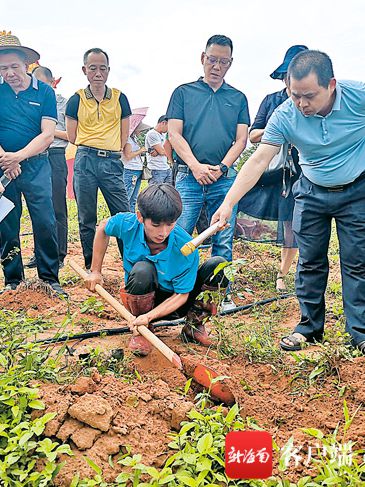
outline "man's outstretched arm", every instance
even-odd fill
[[[225,226],[231,215],[233,208],[244,195],[256,184],[260,177],[268,166],[273,158],[280,150],[280,146],[265,144],[260,145],[258,148],[242,167],[234,183],[227,194],[222,204],[213,216],[211,222],[211,224],[219,221],[222,227]]]

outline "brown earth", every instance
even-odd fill
[[[176,369],[156,351],[146,358],[130,358],[127,348],[129,335],[89,339],[80,343],[69,342],[77,353],[69,360],[77,360],[77,354],[99,346],[104,353],[124,348],[130,370],[138,370],[138,377],[127,381],[93,371],[91,377],[80,377],[72,385],[42,384],[40,390],[47,411],[57,411],[57,417],[48,424],[45,434],[62,442],[69,441],[75,456],[62,458],[66,463],[57,477],[56,485],[68,486],[73,476],[78,472],[81,478],[95,474],[82,457],[88,457],[101,467],[106,481],[112,481],[122,469],[117,463],[118,453],[130,450],[132,454],[141,454],[143,463],[159,467],[166,461],[170,431],[179,429],[179,425],[193,405],[194,396],[200,389],[195,384],[184,398],[180,391],[184,386],[188,377]],[[333,432],[339,421],[343,421],[343,400],[346,399],[351,414],[365,402],[365,386],[364,379],[365,357],[338,363],[337,377],[333,375],[308,387],[296,387],[296,380],[269,364],[251,363],[243,353],[233,358],[218,359],[215,351],[183,344],[179,338],[180,327],[158,328],[157,335],[170,347],[184,358],[204,363],[216,369],[219,374],[230,376],[226,381],[232,391],[244,417],[248,416],[272,434],[280,448],[294,435],[296,445],[305,447],[316,443],[302,433],[301,428],[319,428],[325,433]],[[30,317],[41,316],[55,324],[55,328],[33,338],[37,339],[51,336],[58,330],[76,332],[125,326],[125,322],[107,304],[99,316],[80,313],[80,304],[91,295],[80,282],[70,283],[74,272],[67,266],[60,273],[66,283],[65,288],[70,295],[70,312],[73,317],[73,324],[62,325],[67,311],[67,304],[34,285],[1,295],[1,307],[10,310],[24,310]],[[114,245],[105,264],[105,288],[118,298],[121,271]],[[363,408],[358,411],[347,434],[347,438],[357,442],[356,448],[365,448],[365,414]],[[298,310],[295,299],[285,301],[285,320],[275,333],[278,338],[293,327],[298,318]],[[249,313],[233,315],[224,318],[224,323],[234,322],[243,327],[254,326]],[[241,291],[242,304],[262,296],[260,289],[254,289],[255,295]],[[296,478],[306,472],[302,464],[292,469],[288,478]],[[76,256],[77,262],[81,264],[78,245],[71,245],[70,257]],[[35,271],[27,270],[27,279],[34,277]],[[288,354],[285,359],[289,365],[294,361]],[[346,386],[341,398],[338,390],[342,386]]]

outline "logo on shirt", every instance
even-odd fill
[[[37,106],[41,106],[41,104],[37,102],[35,102],[29,101],[29,104],[32,105]]]

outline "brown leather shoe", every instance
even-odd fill
[[[197,325],[186,324],[183,328],[181,333],[181,337],[183,341],[187,343],[190,342],[199,344],[206,347],[213,345],[213,341],[209,337],[204,325],[205,324],[195,324]]]
[[[132,336],[132,337],[129,342],[128,347],[135,355],[143,357],[147,356],[152,350],[152,346],[143,336],[139,335],[135,336]]]

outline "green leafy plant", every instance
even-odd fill
[[[101,317],[104,311],[104,307],[103,303],[93,296],[92,296],[88,298],[82,303],[80,310],[81,313],[84,313],[93,314],[99,317]]]
[[[32,410],[44,410],[44,404],[38,399],[39,393],[37,387],[29,384],[31,380],[40,379],[54,378],[57,372],[57,361],[52,360],[49,364],[47,350],[42,350],[39,345],[33,343],[23,344],[24,339],[28,334],[41,329],[41,324],[18,313],[3,310],[0,314],[0,336],[3,347],[0,353],[0,365],[1,369],[0,384],[0,485],[15,487],[31,486],[37,487],[45,486],[49,484],[62,466],[55,461],[60,454],[72,454],[69,445],[60,445],[56,442],[52,442],[49,438],[42,438],[42,434],[48,421],[54,418],[55,414],[48,413],[39,418],[32,419]]]
[[[314,469],[313,475],[304,477],[298,482],[297,486],[320,487],[325,486],[348,487],[357,487],[365,485],[365,449],[360,449],[354,450],[355,443],[346,439],[347,433],[359,409],[359,407],[351,417],[346,401],[344,401],[343,411],[345,422],[344,420],[342,438],[338,439],[340,423],[333,433],[326,436],[321,430],[313,428],[302,428],[302,431],[310,437],[315,439],[316,443],[314,448],[308,447],[306,463]],[[294,440],[292,436],[288,441],[282,450],[282,454],[279,463],[279,472],[285,473],[290,463],[291,458],[298,456],[299,449],[294,447]]]

